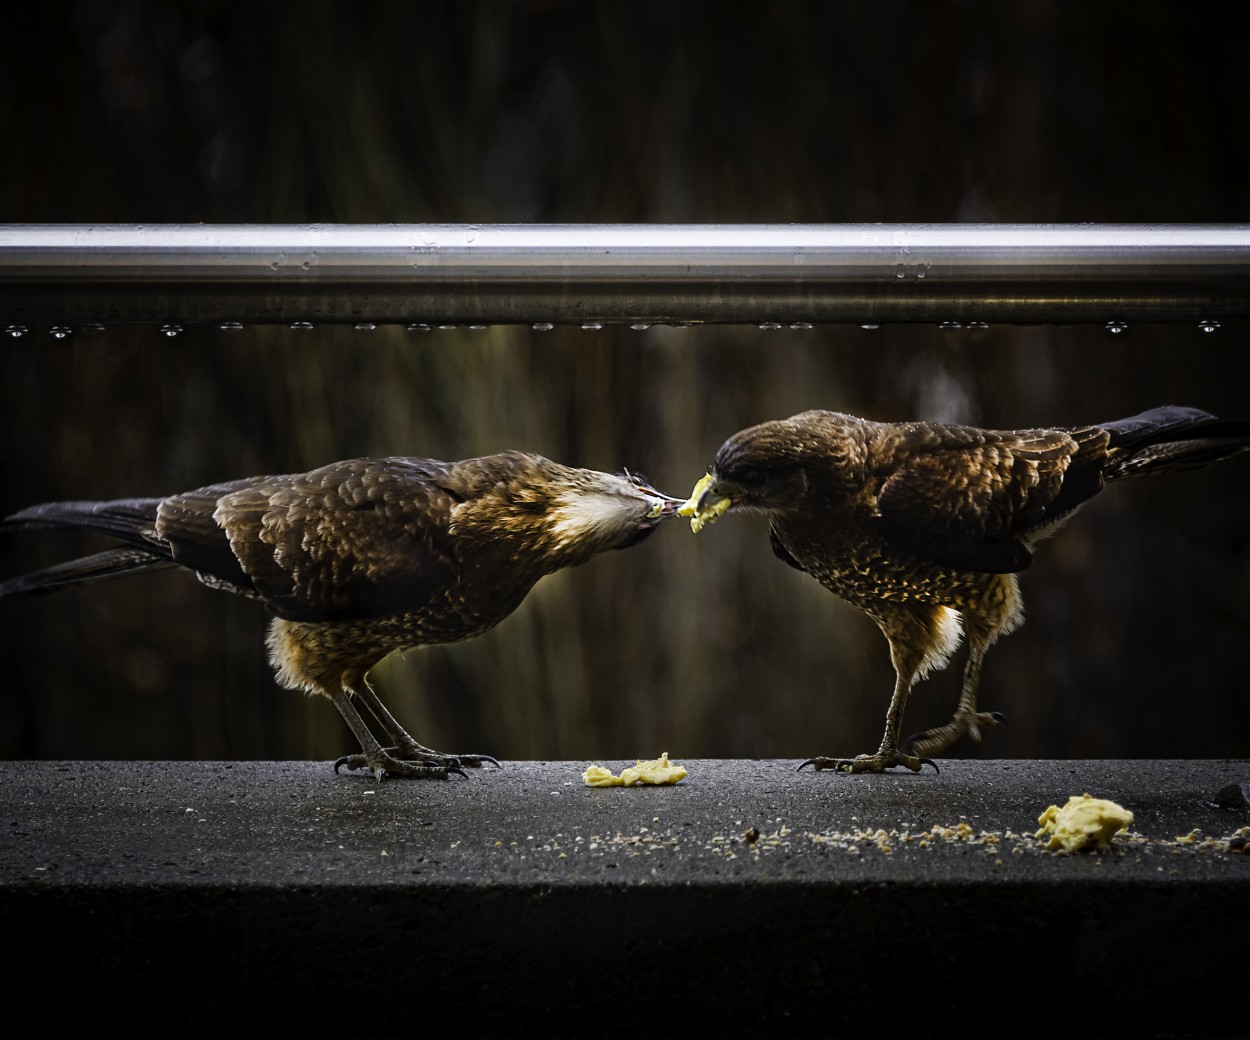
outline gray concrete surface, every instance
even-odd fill
[[[795,771],[795,761],[682,761],[690,776],[677,787],[590,789],[581,782],[585,762],[517,762],[447,782],[386,781],[334,772],[327,762],[2,762],[0,898],[12,993],[48,980],[107,986],[117,1023],[207,1034],[246,1020],[309,1034],[454,1031],[469,1036],[627,1036],[653,1032],[734,1035],[782,1030],[834,1036],[879,1032],[912,1036],[1075,1029],[1085,1036],[1237,1036],[1250,1034],[1250,852],[1231,851],[1250,826],[1250,761],[942,761],[940,774],[855,776]],[[1033,836],[1042,810],[1086,791],[1132,810],[1134,825],[1103,854],[1058,855]],[[91,1025],[109,1025],[110,1011],[90,1005]],[[1066,1004],[1077,991],[1094,1007],[1078,1014]],[[70,1002],[60,1012],[64,1026],[87,1007]]]

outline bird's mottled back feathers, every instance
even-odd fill
[[[1197,409],[1164,406],[1120,421],[1076,427],[1006,430],[914,422],[877,423],[834,412],[816,410],[746,428],[725,441],[717,455],[712,472],[737,490],[735,502],[746,508],[762,508],[774,516],[773,541],[777,542],[779,521],[792,531],[798,523],[827,552],[833,544],[853,545],[867,535],[887,557],[898,551],[918,561],[972,572],[1011,573],[1029,566],[1034,545],[1112,480],[1140,474],[1201,466],[1244,450],[1250,442],[1250,423],[1220,420]],[[805,565],[793,545],[787,555]]]
[[[1069,483],[1075,460],[1093,459],[1106,444],[1106,434],[1076,437],[1061,430],[990,431],[958,426],[908,424],[883,428],[872,456],[882,478],[876,501],[879,530],[888,543],[935,563],[974,571],[1009,572],[1026,568],[1031,560],[1028,538],[1055,523],[1102,486],[1096,468],[1089,470],[1090,479]]]
[[[509,611],[539,578],[557,568],[580,562],[607,547],[594,538],[567,546],[559,543],[559,524],[553,521],[559,497],[576,493],[580,482],[602,480],[606,475],[575,470],[525,452],[507,452],[454,462],[402,457],[342,460],[306,473],[256,477],[207,487],[169,497],[160,503],[157,528],[175,561],[197,572],[205,582],[259,598],[274,614],[289,621],[353,621],[421,611],[463,596],[492,599],[491,610]]]
[[[441,485],[453,464],[415,459],[346,459],[303,474],[249,478],[170,497],[162,503],[159,528],[180,564],[259,597],[273,613],[290,621],[349,620],[382,616],[400,609],[418,609],[449,582],[452,566],[447,536],[456,495]]]

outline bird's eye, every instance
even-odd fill
[[[766,476],[764,470],[758,467],[748,466],[740,469],[736,476],[737,482],[742,486],[746,488],[757,488],[765,482]]]

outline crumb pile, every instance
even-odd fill
[[[1134,818],[1132,813],[1116,803],[1102,799],[1093,798],[1088,792],[1081,796],[1071,796],[1062,808],[1055,805],[1049,806],[1038,819],[1040,828],[1035,834],[1040,840],[1049,837],[1048,848],[1071,853],[1090,846],[1100,851],[1107,849],[1115,835],[1126,831]]]
[[[676,784],[687,776],[686,768],[669,761],[667,751],[658,759],[646,761],[638,760],[635,766],[624,769],[619,776],[614,775],[611,770],[599,765],[590,765],[583,774],[585,785],[595,787],[649,785],[667,785]]]

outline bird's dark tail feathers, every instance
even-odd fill
[[[0,527],[10,530],[69,528],[95,531],[112,536],[126,545],[0,582],[0,597],[21,592],[46,592],[62,587],[98,581],[123,574],[174,566],[168,548],[155,532],[157,508],[161,499],[130,499],[98,502],[59,502],[42,504],[22,510],[0,521]]]
[[[15,578],[0,582],[0,598],[20,592],[43,593],[69,586],[94,582],[124,574],[176,566],[172,561],[155,553],[136,548],[118,548],[70,561]]]
[[[1110,434],[1109,453],[1111,457],[1104,476],[1109,480],[1202,467],[1250,449],[1250,420],[1224,420],[1197,409],[1173,406],[1162,406],[1123,420],[1099,425]]]
[[[161,499],[123,499],[104,501],[78,501],[45,503],[26,508],[3,519],[1,526],[12,529],[40,529],[67,528],[97,531],[131,544],[149,546],[157,538],[155,531],[157,512]]]

